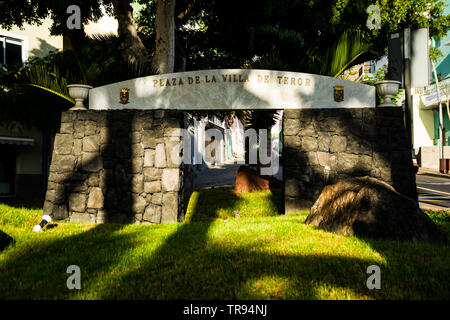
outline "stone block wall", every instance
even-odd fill
[[[285,212],[291,212],[310,208],[317,199],[325,185],[333,184],[342,178],[357,176],[371,176],[387,182],[399,192],[407,196],[417,199],[415,176],[412,165],[412,156],[407,147],[402,108],[396,107],[384,108],[322,109],[285,110],[283,121],[284,142],[283,159],[283,167],[285,203]]]
[[[181,153],[179,130],[183,124],[182,112],[158,110],[119,110],[99,111],[90,110],[86,111],[67,111],[62,114],[60,132],[56,135],[43,213],[51,215],[55,220],[63,220],[76,222],[117,223],[166,223],[177,222],[183,209],[183,199],[184,165],[177,162],[176,155]]]
[[[190,166],[178,162],[181,151],[180,128],[183,128],[183,112],[158,110],[117,110],[99,111],[90,110],[86,111],[67,111],[62,114],[60,131],[55,138],[44,211],[56,220],[99,223],[168,223],[182,221],[188,198],[192,190],[192,175]],[[331,109],[314,109],[286,110],[283,119],[284,142],[282,159],[284,180],[285,212],[309,209],[318,197],[325,185],[333,184],[342,178],[368,175],[387,182],[402,194],[417,199],[415,180],[411,157],[407,147],[402,108],[387,108]]]

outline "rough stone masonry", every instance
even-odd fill
[[[359,176],[370,176],[381,180],[393,186],[398,192],[411,198],[417,200],[415,177],[412,164],[412,156],[408,149],[407,140],[404,127],[403,110],[399,107],[384,107],[380,108],[357,108],[285,110],[283,121],[284,142],[283,146],[285,210],[287,212],[310,209],[319,196],[325,186],[333,184],[343,178]]]
[[[173,163],[171,154],[181,152],[179,128],[183,128],[183,112],[172,110],[107,110],[101,111],[89,110],[85,111],[69,111],[62,114],[60,133],[56,135],[44,211],[55,219],[78,222],[115,223],[169,223],[183,220],[184,205],[191,192],[189,165]],[[336,183],[339,179],[357,176],[370,176],[386,182],[406,196],[417,199],[417,195],[411,155],[408,151],[404,126],[402,108],[396,107],[358,108],[302,109],[285,110],[283,121],[284,142],[283,149],[283,163],[285,212],[309,209],[319,196],[324,186]]]
[[[132,110],[126,111],[67,111],[62,114],[60,132],[56,134],[44,209],[45,214],[49,214],[55,219],[75,222],[108,223],[169,223],[181,220],[180,212],[183,212],[183,176],[184,165],[172,162],[171,152],[181,152],[179,129],[182,125],[182,112],[157,110],[153,111]]]

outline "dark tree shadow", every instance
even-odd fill
[[[339,179],[361,176],[371,176],[389,183],[399,192],[417,201],[417,192],[412,161],[412,154],[406,142],[406,135],[401,108],[395,107],[385,107],[383,108],[337,109],[305,110],[297,110],[284,114],[291,119],[298,119],[303,132],[298,133],[300,143],[295,140],[295,135],[286,138],[283,147],[285,191],[287,195],[287,206],[296,208],[309,209],[317,199],[325,186],[336,183]],[[303,145],[304,138],[309,136],[316,140],[319,146]],[[345,143],[338,143],[334,145],[335,151],[331,150],[334,137],[345,138]],[[322,163],[316,156],[317,151],[330,157]],[[329,166],[329,172],[325,171],[325,164]]]
[[[123,299],[126,291],[125,299],[266,299],[267,295],[258,294],[258,288],[253,288],[250,284],[261,279],[272,278],[286,280],[287,285],[281,285],[280,292],[274,292],[271,298],[278,299],[317,299],[321,297],[320,288],[339,288],[351,290],[353,294],[375,298],[389,299],[391,294],[397,298],[441,298],[449,284],[436,284],[436,290],[421,295],[420,281],[402,284],[396,277],[404,278],[403,260],[399,256],[399,251],[405,252],[408,257],[418,254],[417,265],[411,267],[411,274],[420,273],[424,265],[430,268],[431,274],[439,274],[442,263],[433,266],[433,261],[439,260],[439,250],[449,250],[443,247],[368,239],[363,239],[385,259],[386,263],[381,266],[386,291],[369,290],[366,286],[367,277],[366,268],[371,265],[381,263],[373,258],[354,258],[349,256],[331,255],[317,255],[273,254],[260,252],[257,248],[265,245],[265,241],[257,240],[250,245],[235,246],[213,241],[209,235],[212,225],[211,221],[182,224],[137,270],[130,271],[122,277],[119,286],[122,290],[112,291],[105,291],[101,294],[102,299]],[[225,204],[220,208],[231,210],[233,203]],[[421,258],[428,259],[429,263],[424,264]],[[442,281],[449,277],[443,274]]]
[[[91,222],[112,223],[121,223],[125,224],[134,222],[133,207],[134,203],[132,183],[133,175],[132,152],[134,116],[133,112],[104,112],[100,111],[70,112],[66,114],[72,118],[74,128],[72,134],[81,144],[80,151],[81,155],[74,153],[77,158],[73,172],[63,173],[63,179],[52,183],[63,187],[61,199],[55,202],[55,207],[62,206],[64,213],[60,216],[54,207],[48,214],[54,215],[56,219],[66,219],[74,214],[90,214],[96,218]],[[103,196],[103,201],[98,201],[99,205],[89,206],[88,199],[93,189],[101,189]],[[89,149],[85,150],[85,138],[98,138],[97,150]],[[51,177],[59,174],[55,171]],[[105,132],[100,132],[105,128]]]
[[[39,299],[52,299],[57,296],[68,300],[74,293],[67,289],[66,282],[69,274],[65,273],[67,257],[73,257],[71,264],[79,265],[84,274],[89,274],[92,281],[98,278],[112,266],[120,261],[121,257],[133,248],[134,239],[137,235],[137,231],[132,234],[119,235],[115,234],[125,227],[127,223],[133,223],[133,199],[130,195],[132,166],[131,159],[132,132],[131,128],[134,122],[134,116],[132,112],[126,112],[116,113],[112,112],[106,114],[104,126],[109,129],[105,143],[99,143],[100,148],[97,153],[87,154],[92,155],[85,160],[77,161],[74,171],[60,182],[64,187],[64,197],[59,201],[70,211],[69,195],[83,193],[89,195],[88,188],[105,186],[104,207],[100,209],[103,213],[103,222],[112,223],[107,225],[99,224],[81,233],[74,236],[63,237],[59,240],[45,241],[36,246],[26,248],[16,255],[12,253],[13,258],[5,264],[0,273],[1,292],[0,299],[36,299],[36,292],[40,293]],[[75,112],[71,115],[75,117],[74,121],[75,131],[86,134],[85,121],[102,121],[98,111],[96,116],[91,110],[89,116],[84,112]],[[22,276],[27,279],[37,279],[32,283],[28,283],[17,287],[14,285]],[[115,245],[114,255],[101,253],[108,248],[111,243]],[[32,266],[20,263],[21,257],[25,257],[35,262]],[[54,254],[62,250],[66,251],[64,255]],[[96,130],[88,135],[100,135]],[[89,207],[84,212],[89,213]],[[104,175],[103,182],[100,175]],[[96,125],[97,130],[100,126]]]
[[[324,295],[322,290],[339,289],[350,290],[353,294],[371,298],[442,299],[449,288],[449,276],[443,269],[442,257],[450,253],[449,248],[402,242],[362,239],[386,261],[382,264],[375,258],[360,258],[338,255],[304,255],[288,253],[269,253],[258,250],[272,240],[264,240],[264,235],[245,245],[231,245],[223,240],[218,241],[210,236],[212,221],[179,224],[156,251],[143,256],[138,267],[122,271],[112,269],[138,245],[142,232],[156,232],[160,226],[140,227],[122,233],[123,224],[98,225],[76,235],[54,240],[43,239],[38,245],[26,246],[11,254],[1,268],[0,277],[0,299],[72,299],[79,292],[67,290],[67,262],[80,266],[82,271],[82,287],[80,292],[83,296],[105,299],[283,299],[317,299]],[[382,290],[368,290],[366,286],[367,277],[366,268],[372,264],[380,265],[382,274]],[[275,291],[263,294],[257,283],[267,281],[279,281]],[[423,277],[430,279],[430,287],[424,287]],[[102,281],[106,275],[113,280]],[[231,209],[232,204],[221,207]],[[30,282],[19,279],[36,279]],[[63,250],[66,254],[54,254]],[[35,261],[31,265],[24,262]],[[116,272],[118,277],[111,277]]]
[[[0,231],[0,252],[4,250],[6,248],[11,244],[14,243],[14,239],[9,235],[1,230]]]
[[[101,280],[102,276],[108,271],[110,267],[119,262],[122,257],[129,250],[133,248],[134,239],[138,236],[137,232],[125,234],[116,234],[123,228],[123,224],[112,224],[108,225],[97,225],[76,235],[63,237],[57,240],[41,240],[39,245],[24,247],[19,252],[12,251],[10,258],[0,269],[0,299],[56,299],[70,299],[74,293],[66,287],[67,278],[71,275],[66,273],[68,266],[66,261],[70,261],[70,265],[78,265],[81,270],[81,280],[82,288],[84,290],[83,275],[89,274],[89,280],[94,283],[97,279]],[[114,245],[115,250],[113,255],[104,252],[110,250],[110,245]],[[25,261],[33,261],[32,265],[20,262]],[[32,279],[35,281],[21,281],[21,279]],[[54,254],[62,251],[66,254]]]

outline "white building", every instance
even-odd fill
[[[225,120],[220,120],[215,116],[209,116],[199,120],[197,119],[190,119],[194,123],[187,128],[191,136],[191,162],[199,170],[208,166],[218,165],[227,163],[244,162],[245,152],[244,127],[238,118],[234,117],[230,126]]]
[[[199,120],[193,119],[188,114],[186,120],[193,124],[187,126],[190,135],[191,153],[191,162],[198,171],[208,167],[232,163],[245,164],[245,142],[249,132],[246,133],[244,126],[235,115],[230,123],[223,120],[219,120],[216,116],[209,116]],[[280,111],[280,117],[268,133],[267,148],[267,155],[274,156],[273,150],[277,150],[277,157],[280,157],[282,150],[282,111]],[[259,149],[259,145],[254,145],[255,153]]]
[[[21,130],[7,126],[0,126],[0,201],[13,198],[37,199],[44,196],[47,173],[51,154],[51,143],[50,138],[45,136],[42,132],[34,128]],[[51,36],[49,30],[53,20],[47,19],[40,25],[25,24],[22,28],[14,27],[10,30],[0,30],[0,68],[6,69],[8,65],[20,63],[24,64],[33,57],[43,57],[55,50],[64,50],[64,36]],[[95,33],[105,34],[110,33],[117,33],[117,22],[114,18],[105,16],[96,23],[90,23],[84,26],[86,34],[91,35]]]
[[[45,184],[46,166],[48,156],[49,142],[40,131],[32,128],[23,130],[13,129],[7,126],[0,126],[0,198],[17,196],[29,198],[36,198],[43,195],[43,185]],[[25,63],[32,57],[42,57],[54,50],[63,50],[63,36],[50,36],[49,30],[52,21],[48,19],[39,26],[26,24],[22,29],[14,27],[10,30],[0,30],[0,67],[6,69],[8,64]]]
[[[413,89],[413,108],[412,112],[413,126],[413,147],[418,159],[420,166],[424,168],[439,170],[439,149],[438,145],[439,139],[439,103],[436,85],[433,84],[426,87]],[[450,135],[450,82],[449,78],[440,83],[443,91],[439,94],[442,106],[444,123],[443,158],[450,158],[450,145],[448,140]]]

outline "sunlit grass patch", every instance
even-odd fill
[[[223,216],[196,222],[161,225],[122,225],[112,224],[100,225],[80,223],[57,223],[56,227],[37,233],[32,232],[32,226],[40,221],[43,211],[31,211],[0,206],[0,229],[15,237],[16,243],[0,252],[0,299],[444,299],[448,298],[450,276],[447,271],[450,260],[450,247],[422,244],[414,244],[398,241],[362,239],[334,234],[304,224],[308,211],[287,215],[280,215],[273,209],[273,215],[247,216],[241,211],[242,217]],[[81,270],[81,290],[68,290],[66,286],[68,276],[66,272],[68,265],[79,265]],[[379,265],[381,272],[381,290],[369,290],[366,285],[369,265]],[[197,209],[191,208],[191,215],[197,215]],[[228,209],[240,208],[236,203]]]
[[[16,208],[0,203],[0,225],[19,227],[32,226],[41,221],[42,215],[42,209],[36,209]]]
[[[280,189],[256,191],[245,193],[234,193],[233,188],[219,188],[217,189],[209,189],[194,191],[190,199],[186,212],[185,220],[188,222],[193,221],[202,221],[220,219],[222,220],[235,217],[235,211],[239,211],[241,217],[250,217],[273,216],[281,213],[281,206],[282,202]]]

